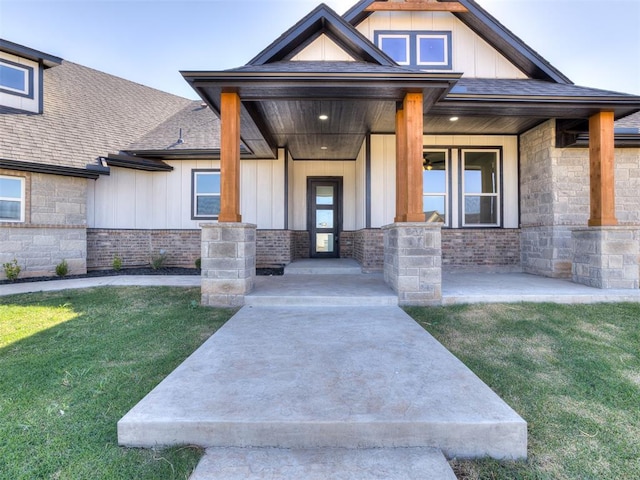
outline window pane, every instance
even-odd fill
[[[447,189],[446,156],[446,152],[427,152],[425,154],[423,176],[423,187],[424,193],[446,193]]]
[[[423,207],[427,223],[428,222],[446,223],[445,208],[445,196],[426,196],[426,194],[423,198]]]
[[[404,37],[380,37],[380,48],[391,58],[398,63],[409,63],[408,54],[408,37],[402,36]]]
[[[196,194],[216,193],[220,193],[220,173],[196,173]]]
[[[497,197],[492,196],[488,197],[474,196],[467,196],[465,199],[465,224],[468,225],[478,224],[495,225],[498,223],[498,206]]]
[[[316,236],[316,252],[325,253],[330,253],[334,251],[334,235],[327,233],[317,233]]]
[[[220,196],[197,196],[196,215],[199,216],[217,216],[220,211]]]
[[[23,92],[27,92],[27,86],[26,82],[27,76],[27,72],[21,69],[0,63],[0,86],[5,87]]]
[[[446,52],[445,38],[441,37],[419,37],[419,63],[429,63],[440,64],[447,63]]]
[[[333,205],[334,201],[333,198],[334,194],[334,190],[332,186],[317,186],[316,189],[316,205]]]
[[[316,210],[316,228],[333,228],[334,224],[334,214],[333,210]]]
[[[464,155],[465,170],[464,175],[464,183],[465,193],[497,193],[497,153],[492,151],[487,152],[465,152]]]
[[[0,197],[9,198],[22,199],[22,181],[16,178],[16,179],[9,178],[3,177],[5,178],[0,178]]]
[[[7,220],[20,220],[21,216],[21,203],[19,202],[0,200],[0,219]]]

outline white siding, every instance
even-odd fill
[[[358,155],[356,162],[355,196],[356,200],[356,205],[355,230],[366,228],[366,144],[363,143],[363,145]]]
[[[503,224],[505,228],[518,228],[518,140],[516,136],[465,136],[429,135],[423,137],[423,145],[431,147],[441,146],[446,147],[470,147],[477,146],[502,148],[502,182],[503,188],[502,202],[504,215]],[[371,158],[372,168],[372,227],[376,228],[392,223],[395,215],[395,135],[373,135],[372,140]],[[458,194],[458,187],[454,182],[450,194],[455,198]],[[457,224],[457,212],[453,211],[452,222]],[[452,164],[453,174],[457,174],[458,164]]]
[[[343,230],[356,230],[356,213],[357,209],[356,194],[356,162],[352,161],[298,161],[290,162],[292,167],[289,182],[290,206],[290,219],[289,228],[293,230],[307,230],[307,177],[343,177]]]
[[[339,46],[329,38],[323,34],[291,59],[295,61],[354,61],[354,59]]]
[[[472,31],[452,14],[447,12],[376,12],[358,26],[358,30],[372,42],[374,42],[374,33],[378,30],[406,30],[413,31],[417,30],[448,31],[452,32],[452,71],[464,73],[464,77],[481,78],[527,78],[525,74],[518,69],[502,55]]]
[[[148,172],[112,167],[110,176],[104,176],[91,183],[88,192],[88,224],[90,228],[137,229],[197,229],[202,220],[191,220],[192,169],[202,169],[219,168],[219,160],[186,160],[165,162],[174,167],[172,172]],[[260,229],[284,229],[284,154],[282,150],[276,161],[258,160],[241,160],[241,212],[244,222],[257,224]]]
[[[19,65],[31,68],[33,69],[33,98],[29,98],[4,92],[0,92],[0,105],[21,110],[38,113],[40,105],[40,85],[41,81],[40,76],[41,75],[39,63],[26,59],[4,52],[0,52],[0,58]]]

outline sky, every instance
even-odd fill
[[[318,0],[0,0],[0,37],[55,56],[156,88],[193,99],[198,97],[179,74],[180,70],[222,70],[243,65],[321,2]],[[479,4],[574,82],[579,85],[640,95],[640,0],[476,0]],[[358,0],[323,0],[341,15]]]

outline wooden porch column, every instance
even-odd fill
[[[423,206],[423,93],[409,93],[405,95],[404,104],[404,121],[406,136],[406,157],[405,159],[407,176],[405,186],[407,190],[407,205],[406,222],[425,222],[425,216]]]
[[[218,222],[241,222],[240,207],[240,117],[241,106],[240,98],[237,93],[221,93],[221,123],[220,127],[221,145],[220,155],[221,177],[221,207]]]
[[[615,214],[615,203],[614,160],[615,156],[614,147],[614,112],[601,112],[591,116],[589,120],[590,181],[590,218],[588,222],[588,226],[614,226],[618,224]]]
[[[395,222],[406,222],[408,202],[407,195],[407,184],[408,180],[407,165],[407,139],[404,106],[399,101],[396,114],[396,211]]]

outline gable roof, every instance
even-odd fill
[[[4,39],[0,39],[0,51],[6,52],[11,54],[37,62],[41,61],[45,68],[50,68],[62,64],[62,59],[58,57],[21,45],[9,41]]]
[[[396,64],[393,60],[375,46],[365,37],[327,5],[321,4],[250,61],[247,65],[260,65],[289,59],[320,36],[324,34],[357,60],[391,66]]]
[[[69,168],[76,169],[79,176],[86,172],[88,164],[96,164],[98,156],[117,151],[141,137],[181,109],[191,104],[191,100],[173,95],[64,60],[58,67],[44,70],[44,113],[32,114],[5,109],[0,111],[0,129],[3,133],[0,145],[0,165],[22,166],[22,170],[29,170],[30,166],[43,165],[59,167],[60,172],[74,173]]]
[[[531,78],[550,81],[565,84],[572,84],[573,82],[563,74],[484,9],[474,0],[455,0],[467,8],[468,12],[451,12],[461,21],[493,47],[518,68]],[[353,25],[357,25],[374,13],[366,10],[370,6],[378,0],[362,0],[344,14],[343,19]],[[454,0],[436,0],[440,2],[449,2]]]

